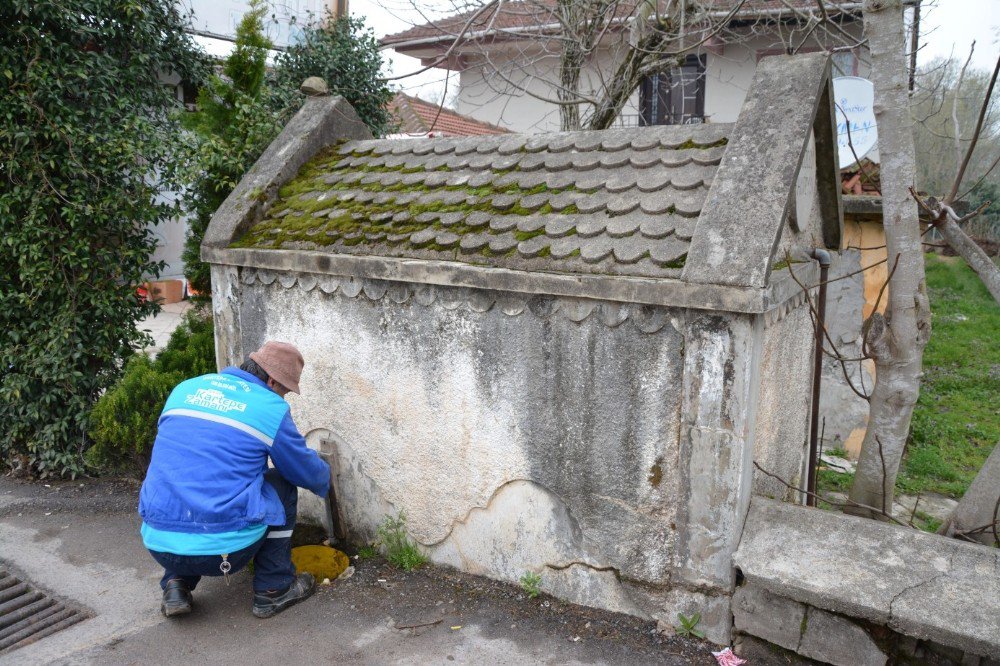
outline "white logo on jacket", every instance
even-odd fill
[[[187,395],[184,403],[224,412],[234,411],[245,412],[247,404],[226,398],[224,394],[220,391],[212,389],[198,389],[194,395]]]

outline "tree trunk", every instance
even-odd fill
[[[577,42],[566,41],[560,59],[560,86],[558,92],[558,98],[562,103],[559,108],[560,112],[560,130],[565,131],[580,130],[580,94],[579,90],[581,71],[585,58],[583,50]]]
[[[874,313],[864,324],[864,342],[875,362],[876,380],[871,397],[869,422],[850,496],[853,502],[890,512],[896,478],[908,435],[912,412],[918,396],[923,351],[930,333],[930,315],[924,280],[924,264],[916,203],[909,194],[915,175],[915,159],[908,91],[908,82],[902,0],[865,0],[863,8],[865,31],[869,41],[881,161],[882,203],[889,265],[896,267],[888,288],[887,316]],[[878,518],[877,512],[865,509],[849,508],[850,513]]]
[[[937,533],[949,536],[961,534],[987,545],[999,547],[998,538],[1000,528],[997,524],[1000,515],[1000,443],[998,443],[959,503]]]
[[[945,214],[944,219],[936,223],[936,227],[948,243],[966,262],[977,274],[997,303],[1000,304],[1000,268],[990,258],[959,226],[956,222]]]
[[[665,60],[664,46],[668,43],[668,36],[674,35],[674,23],[671,17],[661,16],[655,25],[648,23],[652,5],[645,3],[634,20],[632,45],[626,52],[623,60],[617,68],[588,122],[588,129],[601,130],[609,128],[618,117],[622,109],[632,94],[641,84],[643,77],[651,73],[649,66],[650,60]]]

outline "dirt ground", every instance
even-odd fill
[[[250,574],[238,573],[228,586],[220,579],[205,579],[195,593],[195,613],[169,622],[159,615],[158,568],[142,547],[138,535],[139,519],[135,512],[138,484],[129,480],[107,479],[52,483],[30,483],[0,478],[0,560],[50,591],[91,609],[93,618],[16,652],[0,655],[0,663],[266,663],[291,658],[300,663],[449,663],[714,664],[709,643],[659,635],[654,624],[628,616],[572,605],[544,595],[531,600],[519,587],[430,565],[407,573],[379,558],[363,561],[351,558],[356,571],[351,578],[320,587],[314,597],[272,619],[261,621],[251,616]],[[302,542],[316,541],[314,533],[296,537]]]

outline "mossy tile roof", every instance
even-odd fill
[[[442,260],[523,270],[650,277],[678,277],[705,198],[725,149],[731,125],[690,125],[537,135],[349,141],[328,149],[309,162],[281,192],[262,220],[232,245],[264,249],[312,249],[345,254]]]

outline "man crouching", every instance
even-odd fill
[[[268,618],[311,596],[316,584],[310,573],[297,574],[291,559],[291,536],[296,522],[297,485],[325,498],[330,488],[330,466],[308,447],[293,423],[285,396],[290,391],[298,393],[304,359],[291,343],[267,342],[241,365],[184,381],[171,392],[159,419],[150,465],[140,493],[139,512],[143,520],[141,531],[144,544],[165,571],[160,583],[163,592],[161,610],[168,618],[192,612],[192,593],[201,577],[233,574],[254,561],[253,615]],[[268,457],[275,467],[268,469]]]

